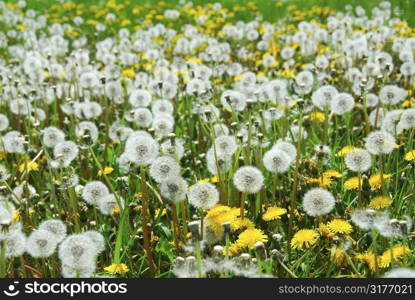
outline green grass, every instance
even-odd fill
[[[365,8],[369,14],[374,6],[376,6],[384,0],[369,0],[365,1],[359,0],[279,0],[259,0],[255,1],[249,0],[202,0],[198,1],[193,1],[195,5],[202,5],[208,3],[220,2],[225,7],[230,8],[236,5],[244,6],[249,2],[254,2],[258,4],[259,11],[261,12],[265,20],[273,22],[287,16],[287,7],[290,5],[295,5],[302,10],[308,10],[314,6],[326,6],[336,10],[344,10],[345,6],[349,4],[355,6],[359,5]],[[415,26],[415,0],[390,0],[390,1],[394,7],[399,7],[399,12],[401,17],[408,22],[411,26]],[[48,9],[51,5],[59,3],[59,1],[53,0],[28,0],[27,6],[33,9],[40,11]],[[102,0],[95,1],[93,0],[73,0],[73,2],[94,5],[105,5],[106,1]],[[141,1],[127,1],[133,4],[154,3],[161,2],[154,0],[145,0]],[[167,3],[173,7],[180,2],[177,0],[168,0]],[[278,2],[283,2],[284,6],[278,7],[275,5]],[[125,3],[126,1],[119,0],[118,3]],[[9,2],[16,2],[19,0],[12,0]]]

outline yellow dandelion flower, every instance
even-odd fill
[[[240,253],[241,251],[241,249],[238,244],[234,243],[231,243],[228,248],[226,247],[223,248],[223,255],[226,256],[226,252],[228,251],[228,255],[231,256],[233,256]]]
[[[360,188],[359,187],[359,178],[357,177],[354,177],[350,178],[344,182],[344,188],[347,190],[351,190]]]
[[[262,219],[265,221],[277,220],[281,218],[281,216],[287,213],[286,209],[278,207],[271,207],[267,209],[267,211],[263,214]]]
[[[321,112],[314,112],[309,114],[309,118],[311,121],[322,122],[325,120],[325,114]]]
[[[373,209],[377,209],[377,210],[385,208],[391,205],[392,204],[392,200],[390,197],[384,196],[377,196],[372,199],[369,204],[369,207]]]
[[[415,102],[415,100],[411,99],[403,101],[401,105],[403,108],[407,108],[412,106]]]
[[[129,68],[125,69],[124,69],[121,74],[122,77],[133,78],[135,77],[135,73],[133,69]]]
[[[1,151],[0,152],[0,160],[2,160],[6,157],[6,153]]]
[[[124,264],[112,264],[109,266],[104,268],[104,270],[108,273],[113,275],[118,274],[122,275],[126,274],[129,270],[129,268]]]
[[[335,219],[331,221],[327,224],[327,225],[330,231],[337,234],[350,234],[353,230],[352,226],[348,221],[341,219]]]
[[[326,224],[320,222],[318,230],[321,236],[322,235],[324,237],[331,238],[335,236],[335,233],[332,232]]]
[[[328,170],[324,172],[323,175],[327,177],[329,177],[332,178],[330,177],[341,178],[343,175],[342,174],[335,170]]]
[[[338,151],[336,155],[340,157],[343,157],[344,156],[352,150],[356,149],[356,147],[352,146],[347,146],[343,147],[339,152]]]
[[[250,220],[247,218],[236,218],[236,219],[232,221],[230,226],[231,230],[232,231],[236,231],[242,229],[252,228],[254,227],[254,223]]]
[[[12,223],[14,224],[20,222],[22,218],[19,210],[15,209],[17,210],[14,210],[12,218]]]
[[[404,159],[407,161],[411,161],[415,160],[415,150],[413,150],[409,151],[409,152],[405,154]]]
[[[37,171],[39,167],[39,165],[35,162],[23,162],[25,163],[21,163],[18,167],[19,172],[21,173],[25,171],[26,169],[28,172],[33,171]]]
[[[198,181],[197,183],[204,183],[206,182],[215,183],[219,182],[219,176],[216,175],[210,178],[205,178]]]
[[[223,224],[225,223],[234,221],[240,214],[240,209],[238,208],[232,208],[227,206],[221,205],[216,205],[209,210],[206,216],[206,219],[208,222],[213,231],[217,234],[222,232],[223,230]]]
[[[98,172],[98,176],[107,175],[111,174],[114,170],[112,167],[105,167],[104,170],[99,170]]]
[[[381,174],[377,173],[379,174],[373,174],[369,179],[369,183],[371,187],[371,190],[375,190],[381,187]],[[389,179],[390,179],[392,175],[390,174],[383,174],[384,182],[385,182]]]
[[[291,246],[295,249],[305,249],[309,248],[316,243],[317,240],[319,236],[319,234],[316,230],[310,229],[303,229],[296,232],[291,241]]]
[[[167,213],[167,211],[164,207],[163,209],[157,208],[155,211],[155,215],[158,216],[165,216]]]
[[[112,209],[112,213],[113,215],[120,214],[120,209],[117,207]]]
[[[252,250],[257,242],[261,242],[266,243],[268,240],[267,236],[264,234],[262,230],[254,228],[248,228],[240,234],[239,233],[238,239],[235,243],[240,247],[238,248],[243,248],[247,247]]]
[[[342,247],[335,246],[330,249],[330,260],[334,262],[338,265],[342,265],[344,263],[345,259],[345,253],[343,247]]]

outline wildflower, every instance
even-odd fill
[[[269,151],[268,151],[264,154],[263,161],[265,168],[269,171],[273,173],[283,173],[287,171],[290,165],[290,159],[288,155],[287,155],[285,151],[276,149],[277,148],[274,148]]]
[[[344,187],[346,190],[350,190],[357,189],[359,188],[359,178],[357,177],[353,177],[348,179],[344,182]],[[361,185],[362,183],[362,182],[360,183]]]
[[[333,97],[331,104],[331,111],[338,115],[342,115],[352,110],[354,106],[355,102],[353,97],[349,94],[345,93],[340,93]]]
[[[322,122],[325,120],[325,115],[323,113],[319,112],[315,112],[310,114],[309,113],[309,117],[311,121]]]
[[[180,176],[176,177],[171,177],[164,181],[160,184],[160,191],[162,196],[169,200],[173,202],[179,202],[184,200],[186,196],[186,194],[188,190],[188,186],[187,182],[181,177]]]
[[[261,171],[255,167],[249,166],[245,166],[238,169],[234,174],[233,178],[233,182],[236,188],[241,192],[250,193],[250,194],[258,192],[262,188],[264,179]]]
[[[54,234],[49,231],[40,229],[32,232],[28,237],[26,247],[27,251],[31,256],[36,258],[41,257],[48,257],[53,254],[56,248],[58,243],[56,239]]]
[[[114,275],[118,274],[121,275],[125,275],[128,271],[129,273],[129,268],[124,264],[112,264],[109,266],[104,268],[105,271],[110,274]]]
[[[290,163],[291,163],[295,160],[296,156],[296,147],[292,144],[288,142],[286,142],[282,140],[278,140],[276,144],[273,145],[272,149],[279,149],[283,151],[287,154],[290,159]]]
[[[334,209],[335,201],[334,196],[328,191],[324,189],[320,188],[315,188],[310,190],[304,195],[303,200],[303,207],[307,214],[311,216],[319,216],[327,214]]]
[[[353,230],[353,229],[349,222],[345,220],[339,219],[334,219],[327,224],[329,230],[337,234],[350,234]]]
[[[369,206],[370,208],[379,210],[390,206],[392,203],[392,199],[389,198],[391,197],[385,196],[379,196],[375,197],[370,201]]]
[[[113,194],[107,194],[98,200],[98,208],[101,213],[105,215],[110,215],[115,213],[113,212],[117,212],[118,209],[120,212],[124,205],[124,200],[120,197],[117,198],[117,196]]]
[[[343,147],[338,153],[337,151],[337,156],[341,156],[340,157],[344,156],[350,152],[351,151],[357,148],[353,146],[347,146]]]
[[[318,232],[314,230],[310,229],[302,229],[295,233],[291,241],[291,246],[295,249],[307,249],[314,245],[316,242],[319,236]]]
[[[371,157],[369,152],[365,150],[361,149],[354,149],[347,153],[345,157],[345,163],[348,169],[358,172],[363,172],[368,171],[371,165]]]
[[[365,146],[367,150],[371,153],[375,155],[384,154],[388,154],[392,152],[395,148],[396,145],[394,137],[392,136],[388,133],[384,131],[373,131],[366,137],[365,142],[366,140]]]
[[[269,207],[266,212],[262,215],[262,219],[265,221],[269,221],[276,220],[280,219],[282,215],[286,214],[286,209],[278,207]]]
[[[163,156],[165,157],[160,157],[154,160],[152,164],[150,166],[149,172],[151,177],[156,181],[160,183],[170,178],[171,177],[179,176],[180,171],[180,167],[176,161],[176,160],[168,156]]]
[[[380,188],[381,186],[381,174],[377,173],[379,174],[373,174],[369,179],[369,183],[371,187],[371,190],[375,190]],[[383,178],[385,182],[389,180],[392,176],[391,174],[383,174]]]
[[[247,247],[252,250],[257,242],[261,242],[266,243],[268,240],[267,236],[264,234],[262,230],[254,228],[248,228],[240,234],[239,235],[237,240],[236,243],[238,247],[243,248]]]
[[[41,131],[42,136],[42,140],[45,146],[51,148],[55,147],[58,144],[64,141],[65,139],[65,135],[63,131],[55,127],[51,126],[46,128]]]
[[[130,78],[134,78],[135,77],[135,73],[133,69],[131,69],[127,68],[129,69],[124,69],[121,74],[122,77]]]
[[[92,205],[97,204],[103,198],[109,194],[109,191],[107,187],[102,182],[98,181],[93,181],[85,185],[82,192],[82,198],[88,203]]]
[[[250,220],[247,218],[237,218],[232,221],[230,227],[232,232],[233,231],[237,231],[243,229],[254,228],[254,223]]]
[[[102,170],[99,170],[98,172],[98,176],[107,175],[111,174],[114,170],[114,168],[110,167],[106,167]]]
[[[206,215],[206,219],[209,223],[215,233],[218,233],[223,232],[223,224],[228,223],[228,222],[232,224],[232,223],[240,214],[240,209],[238,208],[234,208],[222,205],[216,205],[210,209]]]
[[[193,185],[188,193],[189,203],[198,208],[207,209],[213,207],[219,200],[219,193],[217,189],[213,184],[209,183],[198,183]]]
[[[415,150],[413,150],[409,151],[409,152],[405,154],[404,159],[407,161],[411,161],[415,160]]]
[[[54,219],[50,219],[42,222],[39,226],[39,230],[44,230],[48,231],[53,234],[55,239],[56,239],[57,243],[60,243],[66,236],[67,228],[65,224],[65,223],[60,220]]]

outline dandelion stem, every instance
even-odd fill
[[[146,177],[146,171],[144,167],[140,168],[141,174],[141,182],[142,204],[142,227],[144,239],[144,248],[146,252],[147,258],[149,264],[151,275],[154,279],[157,269],[153,259],[152,249],[151,248],[150,233],[148,229],[148,211],[149,201],[147,192]]]

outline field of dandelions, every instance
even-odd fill
[[[194,4],[184,1],[174,5],[164,2],[146,4],[110,0],[104,1],[58,2],[33,10],[24,1],[0,3],[0,277],[203,277],[415,277],[415,248],[413,222],[415,215],[415,93],[415,30],[390,2],[381,2],[370,9],[349,5],[340,10],[318,6],[305,10],[283,1],[276,1],[273,10],[286,9],[287,15],[272,23],[263,18],[255,1],[226,8],[219,3]]]

